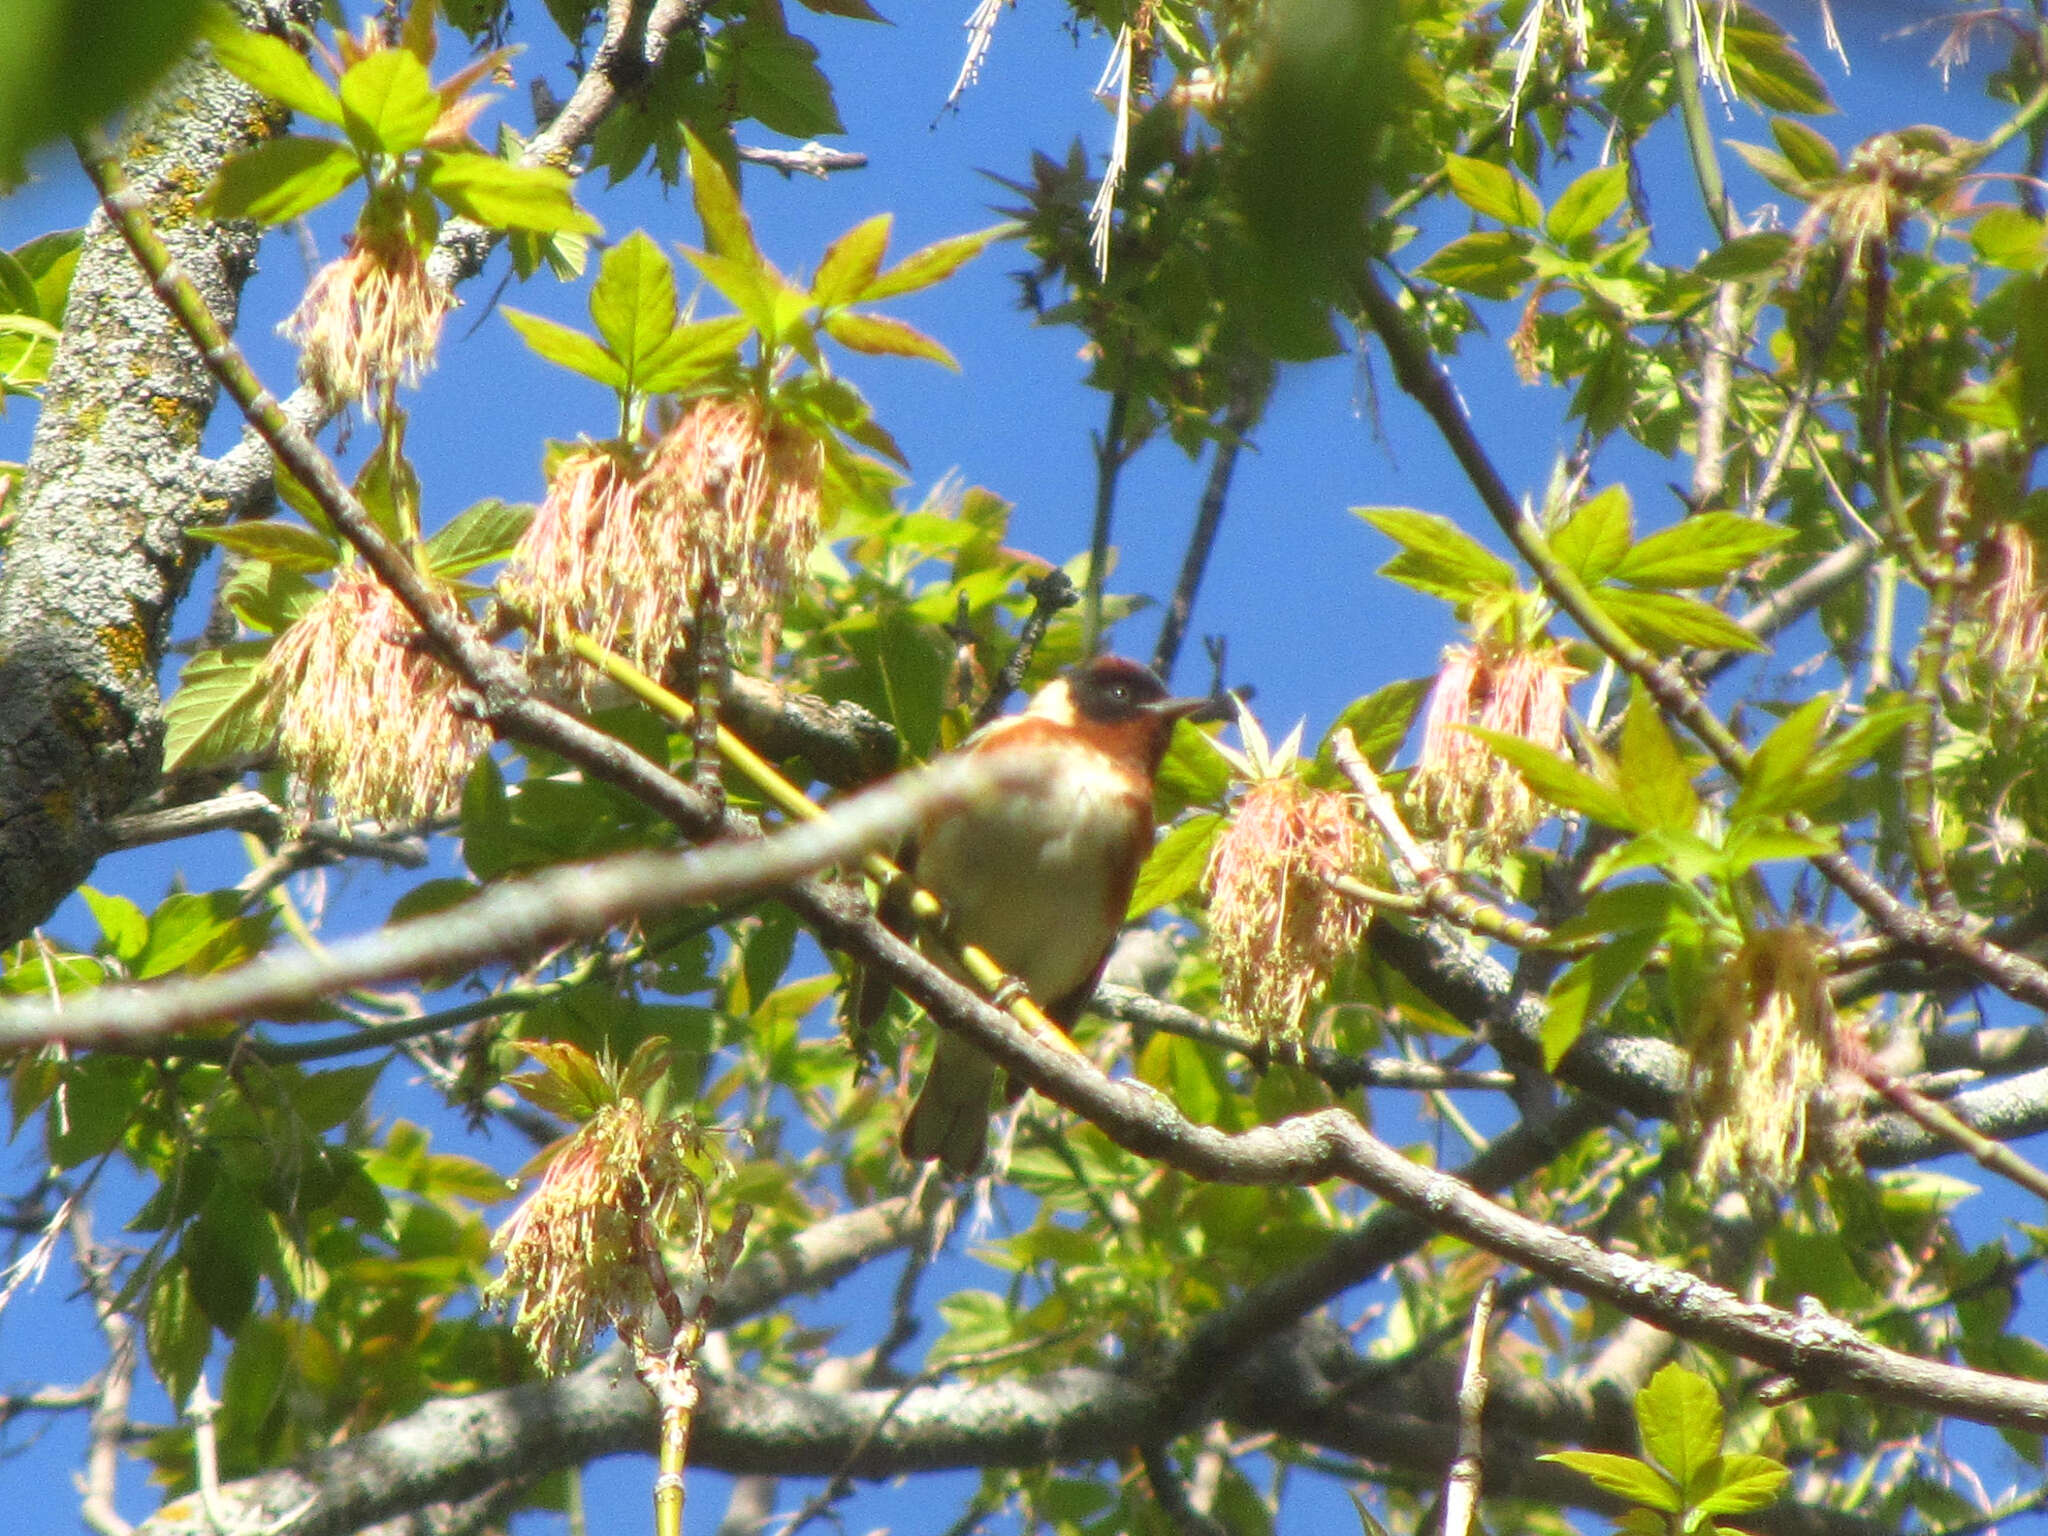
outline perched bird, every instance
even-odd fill
[[[941,898],[950,940],[980,947],[1027,988],[1033,1000],[1062,1028],[1071,1030],[1096,988],[1153,838],[1153,781],[1177,721],[1205,707],[1206,698],[1172,698],[1150,669],[1121,657],[1099,657],[1079,664],[1036,694],[1025,711],[996,720],[962,743],[964,753],[1032,753],[1027,789],[929,821],[907,844],[900,861],[915,882]],[[973,1046],[951,1034],[941,1034],[929,1073],[902,1131],[901,1148],[911,1160],[940,1160],[953,1174],[972,1174],[984,1159],[998,1067]],[[857,1029],[870,1025],[887,1004],[889,985],[871,974],[858,985],[851,1009]],[[907,903],[900,891],[884,902],[883,918],[900,933],[911,928]],[[957,967],[943,952],[933,957],[957,976]]]

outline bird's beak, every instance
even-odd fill
[[[1212,699],[1205,697],[1175,697],[1152,702],[1140,706],[1144,712],[1169,723],[1197,715],[1212,704]]]

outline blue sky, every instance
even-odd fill
[[[1202,682],[1201,634],[1229,636],[1232,682],[1256,685],[1260,715],[1275,732],[1306,716],[1311,740],[1349,700],[1394,679],[1427,673],[1455,630],[1446,607],[1372,576],[1390,548],[1346,510],[1357,504],[1405,504],[1448,514],[1499,547],[1448,455],[1378,362],[1352,355],[1285,371],[1255,450],[1245,456],[1181,668],[1183,686]],[[808,269],[834,234],[880,210],[896,215],[896,253],[993,222],[992,204],[1010,200],[981,170],[1023,175],[1033,147],[1060,156],[1076,135],[1098,155],[1109,142],[1109,115],[1090,98],[1110,39],[1065,30],[1066,10],[1033,0],[1002,14],[982,76],[951,115],[939,112],[962,56],[964,13],[883,0],[892,28],[793,12],[792,26],[819,44],[848,130],[844,143],[870,155],[869,168],[822,181],[749,171],[744,196],[768,254],[788,271]],[[913,464],[913,496],[949,473],[1016,502],[1012,543],[1061,560],[1085,548],[1095,483],[1089,436],[1102,425],[1104,400],[1083,387],[1078,332],[1033,327],[1009,273],[1028,263],[1017,248],[998,245],[945,288],[893,306],[957,354],[957,376],[920,363],[863,358],[853,374]],[[450,322],[441,368],[413,398],[410,436],[436,522],[486,495],[529,500],[539,495],[541,439],[610,431],[612,399],[598,388],[539,368],[488,305],[505,263],[501,255]],[[1837,8],[1855,70],[1821,56],[1815,7],[1785,0],[1779,6],[1846,111],[1819,125],[1842,148],[1880,128],[1927,120],[1973,134],[1997,119],[1972,84],[1986,57],[1946,95],[1924,65],[1937,37],[1885,38],[1915,14],[1909,7],[1844,0]],[[1455,370],[1486,442],[1518,490],[1539,494],[1553,459],[1572,437],[1558,396],[1517,383],[1498,342],[1513,318],[1493,317],[1495,336],[1470,338]],[[1117,588],[1162,596],[1171,588],[1205,470],[1162,439],[1126,469],[1119,506]],[[0,1319],[0,1388],[83,1378],[99,1361],[101,1343],[70,1299],[74,1282],[61,1257],[48,1279]],[[21,1536],[79,1530],[69,1473],[80,1461],[84,1424],[60,1419],[29,1453],[0,1461],[0,1493]],[[195,886],[234,880],[247,869],[235,840],[225,837],[111,859],[94,880],[151,906],[179,874]],[[293,303],[306,271],[289,232],[266,240],[242,338],[274,389],[290,381],[293,358],[268,329]],[[0,245],[81,220],[90,202],[75,170],[46,157],[40,183],[0,209]],[[687,192],[634,187],[585,194],[613,237],[639,225],[666,242],[700,237]],[[966,1476],[864,1495],[848,1515],[853,1529],[936,1530],[972,1481]],[[648,1468],[615,1461],[590,1475],[593,1528],[644,1529]],[[1601,474],[1632,483],[1640,525],[1668,522],[1680,509],[1663,488],[1688,470],[1624,451],[1602,460]],[[1645,177],[1655,210],[1697,208],[1691,177],[1675,142],[1652,143]],[[585,292],[543,279],[506,292],[506,301],[580,323]],[[842,1320],[879,1312],[890,1271],[805,1309],[807,1317]],[[341,880],[335,920],[357,925],[382,915],[389,891],[369,876]],[[1659,227],[1664,257],[1686,261],[1708,238],[1697,217]],[[0,424],[0,458],[25,458],[31,413],[18,405]],[[1149,656],[1157,614],[1139,614],[1114,636],[1118,650]],[[718,1488],[693,1482],[690,1530],[710,1531],[724,1499]],[[1976,1231],[2014,1213],[1995,1188],[1964,1208]],[[1742,108],[1717,123],[1724,137],[1764,140],[1762,119]],[[88,943],[93,930],[74,902],[51,926],[70,942]],[[1732,189],[1745,212],[1774,197],[1739,169]],[[18,1183],[37,1155],[27,1137],[10,1149],[9,1184]],[[124,1487],[124,1512],[138,1518],[152,1502],[137,1475]],[[1304,1510],[1292,1530],[1351,1515],[1335,1502]],[[1986,1435],[1985,1481],[2001,1484],[1998,1442]],[[138,1416],[169,1417],[145,1392]],[[233,423],[216,423],[214,447],[233,440]],[[319,228],[323,251],[336,249],[334,228]]]

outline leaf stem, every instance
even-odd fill
[[[1709,217],[1724,243],[1734,232],[1735,222],[1700,89],[1697,53],[1699,42],[1693,30],[1690,0],[1663,0],[1663,13],[1669,35],[1673,82],[1679,98],[1680,114],[1694,170]]]

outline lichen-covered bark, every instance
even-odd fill
[[[153,788],[160,774],[162,725],[156,679],[174,607],[200,557],[185,531],[211,515],[201,493],[200,437],[216,394],[200,356],[179,334],[105,217],[96,215],[86,235],[26,472],[18,517],[0,574],[0,942],[24,935],[85,878],[106,846],[104,823]],[[278,131],[282,115],[212,63],[194,59],[178,67],[133,119],[122,156],[178,259],[226,325],[232,326],[257,243],[253,227],[219,225],[198,214],[198,202],[226,156]]]

